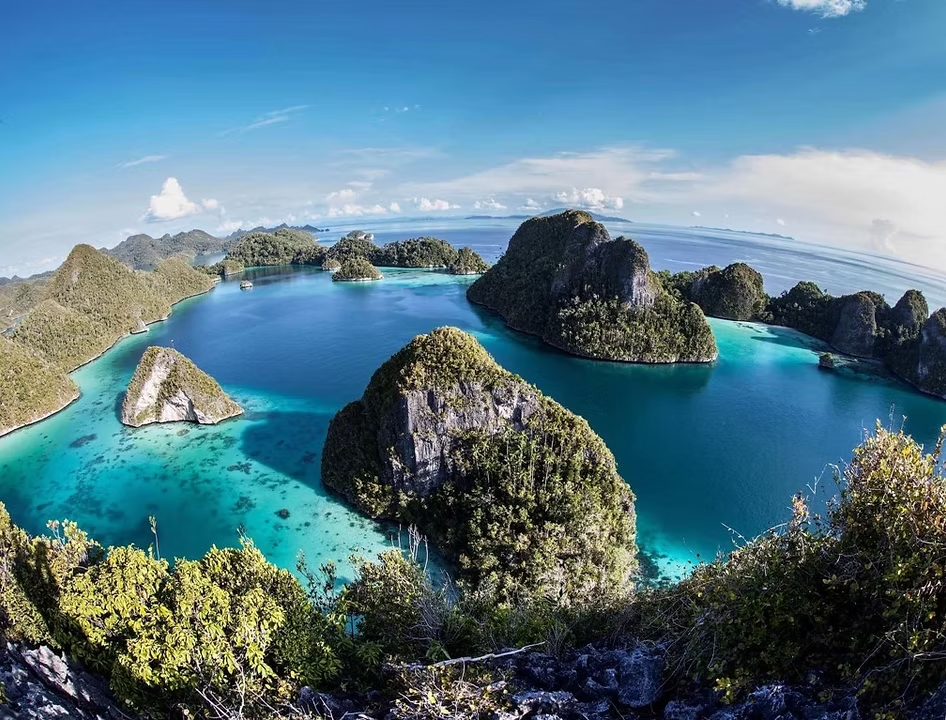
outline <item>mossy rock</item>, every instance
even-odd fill
[[[418,524],[456,567],[461,579],[473,588],[507,599],[555,596],[565,603],[625,589],[636,566],[634,496],[617,472],[613,454],[583,420],[497,364],[472,336],[454,328],[441,328],[415,339],[376,370],[362,398],[341,410],[331,422],[322,456],[322,481],[370,516]]]
[[[242,408],[230,399],[217,382],[180,353],[173,349],[153,346],[147,349],[139,362],[125,395],[121,412],[121,420],[124,424],[136,427],[153,423],[187,421],[202,424],[213,424],[243,413]]]
[[[332,281],[345,281],[352,282],[381,280],[383,277],[382,273],[367,260],[361,257],[355,257],[342,261],[338,270],[333,273]]]

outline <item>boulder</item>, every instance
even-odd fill
[[[215,424],[225,419],[242,414],[242,408],[229,398],[216,381],[198,368],[179,352],[169,348],[149,347],[142,356],[126,392],[121,411],[121,420],[124,424],[136,427],[153,423],[185,421],[203,424]]]

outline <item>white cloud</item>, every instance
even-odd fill
[[[309,105],[297,105],[277,110],[268,112],[258,117],[252,122],[244,126],[232,128],[218,133],[219,136],[225,136],[236,133],[240,134],[270,125],[286,122],[296,116],[302,111],[310,107]]]
[[[913,158],[885,155],[865,150],[827,151],[809,148],[790,155],[742,156],[691,190],[703,205],[718,202],[729,208],[741,208],[738,216],[744,224],[753,221],[762,227],[766,217],[792,217],[793,235],[816,241],[858,249],[876,249],[880,246],[902,258],[924,265],[946,266],[946,161],[928,162]]]
[[[496,199],[491,197],[482,201],[476,201],[474,204],[474,209],[481,210],[503,210],[507,209],[507,206],[502,204],[495,200]]]
[[[691,216],[699,218],[702,214],[698,211],[695,210],[691,212]]]
[[[786,226],[786,221],[782,218],[776,218],[776,223],[781,226]]]
[[[452,209],[459,209],[460,206],[441,199],[430,199],[426,197],[415,198],[412,200],[417,210],[425,212],[438,211],[446,211]]]
[[[123,169],[138,166],[144,164],[158,162],[166,159],[170,156],[164,155],[149,155],[138,159],[118,164],[116,167]]]
[[[581,190],[574,188],[570,191],[562,191],[555,194],[554,199],[558,202],[585,209],[598,210],[621,209],[624,205],[623,197],[611,197],[599,188],[589,187]]]
[[[356,191],[350,188],[346,188],[339,191],[335,191],[330,193],[326,196],[325,200],[330,206],[334,204],[349,203],[357,197]]]
[[[534,198],[529,197],[519,208],[521,210],[531,211],[535,211],[542,210],[544,206],[540,203],[533,199]]]
[[[865,9],[867,4],[866,0],[777,0],[779,5],[793,9],[817,13],[823,17],[828,18],[845,16],[851,13]]]
[[[142,219],[148,222],[158,222],[178,219],[198,214],[206,210],[223,210],[215,199],[206,199],[200,204],[191,201],[186,197],[180,184],[176,178],[169,177],[164,183],[160,194],[151,196],[148,210]]]
[[[397,202],[391,202],[389,206],[389,210],[393,213],[401,213],[401,208],[399,203]]]
[[[333,206],[328,209],[326,217],[332,218],[350,216],[380,215],[384,215],[388,213],[388,209],[378,204],[365,206],[351,203],[347,203],[340,206]]]

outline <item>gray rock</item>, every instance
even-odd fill
[[[618,696],[620,703],[632,708],[640,708],[651,704],[657,700],[662,682],[663,666],[663,660],[661,655],[643,646],[639,646],[629,653],[624,653],[620,659],[619,672],[619,686]]]
[[[512,701],[521,713],[543,714],[554,714],[569,713],[576,704],[576,700],[571,693],[563,691],[550,692],[546,691],[530,691],[517,694],[512,697]]]
[[[700,705],[696,705],[680,700],[671,700],[664,709],[663,716],[664,720],[696,720],[704,708]]]

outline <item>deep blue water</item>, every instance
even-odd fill
[[[464,291],[470,280],[430,271],[387,270],[381,283],[333,284],[330,275],[311,268],[252,269],[253,291],[240,291],[236,279],[223,283],[208,295],[178,304],[170,320],[152,326],[148,335],[132,337],[74,375],[84,394],[78,402],[53,418],[0,439],[0,497],[18,523],[38,533],[51,518],[72,518],[102,542],[149,544],[148,515],[157,517],[162,551],[167,556],[199,556],[212,544],[235,545],[241,528],[278,564],[292,568],[301,549],[312,564],[381,550],[394,530],[361,518],[322,490],[319,478],[320,451],[329,420],[342,405],[359,397],[376,367],[417,334],[449,323],[474,333],[499,362],[588,420],[616,454],[620,471],[637,495],[641,544],[672,574],[691,561],[731,547],[731,528],[747,538],[787,519],[791,496],[821,476],[822,499],[831,488],[831,463],[841,463],[875,420],[906,417],[906,429],[928,445],[946,421],[946,402],[924,397],[895,382],[827,374],[817,370],[816,344],[793,331],[713,320],[721,357],[710,366],[646,367],[586,361],[561,354],[507,328],[497,317],[466,302]],[[907,287],[920,287],[936,307],[946,300],[945,282],[928,271],[880,259],[812,248],[785,240],[700,231],[631,225],[611,230],[632,233],[649,251],[653,267],[674,269],[747,259],[763,272],[770,293],[786,289],[799,279],[813,279],[837,294],[867,287],[884,292],[893,303]],[[118,423],[117,406],[141,353],[150,344],[173,345],[215,377],[247,411],[245,416],[214,427],[167,425],[131,430]],[[492,260],[502,251],[514,227],[497,222],[494,227],[374,227],[378,242],[433,233],[457,245],[470,244]],[[275,514],[283,507],[291,512],[285,521]]]

